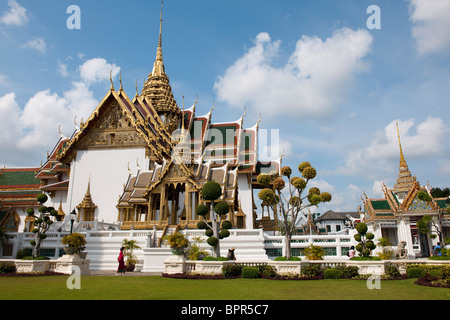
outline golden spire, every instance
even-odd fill
[[[414,179],[406,163],[403,153],[398,125],[396,122],[399,143],[400,157],[399,173],[398,175],[397,182],[394,187],[394,191],[402,202],[404,195],[413,187],[414,183]]]
[[[165,70],[163,61],[162,52],[162,27],[163,7],[163,0],[161,0],[161,12],[160,21],[159,38],[156,59],[153,67],[152,74],[154,76],[160,76],[163,74],[165,74]]]
[[[154,62],[152,71],[148,76],[148,78],[144,85],[141,95],[143,97],[147,97],[154,108],[160,117],[166,128],[171,133],[177,128],[182,116],[180,108],[178,107],[172,92],[172,89],[169,82],[169,78],[165,72],[165,69],[162,56],[162,25],[163,1],[161,0],[161,15],[160,22],[159,39],[156,58]]]
[[[398,123],[396,123],[397,129],[398,139],[399,143],[400,157],[400,168],[407,168],[407,165],[403,154],[402,147],[401,143],[399,130],[398,125]]]

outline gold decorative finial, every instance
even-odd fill
[[[112,70],[111,68],[110,75],[110,79],[111,85],[110,90],[112,91],[116,90],[114,88],[112,77]]]
[[[399,144],[400,154],[400,167],[406,168],[407,166],[405,159],[403,154],[402,147],[401,143],[399,129],[397,121],[396,123],[397,131]]]
[[[260,114],[259,120],[258,120],[256,125],[259,126],[259,122],[260,124],[262,117],[260,112],[259,116]]]
[[[119,77],[120,85],[119,91],[123,91],[123,88],[121,76],[121,70],[120,73]]]
[[[137,84],[137,78],[136,80],[135,86],[136,92],[136,97],[140,96],[139,95]]]

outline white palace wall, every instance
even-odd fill
[[[140,165],[142,170],[148,170],[148,161],[145,161],[145,149],[141,148],[137,149],[92,150],[77,151],[76,159],[71,164],[71,170],[69,187],[66,206],[64,208],[67,220],[69,213],[81,203],[86,193],[89,182],[92,200],[97,207],[95,213],[95,217],[98,221],[113,222],[117,221],[118,211],[116,207],[119,198],[123,191],[123,187],[129,177],[128,164],[133,173],[137,171],[137,162]],[[59,203],[54,203],[55,208],[58,208]]]

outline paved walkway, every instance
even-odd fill
[[[96,276],[122,276],[116,272],[117,271],[105,270],[91,270],[91,275]],[[161,273],[153,272],[144,272],[135,271],[131,272],[126,272],[125,276],[150,276],[161,275]]]

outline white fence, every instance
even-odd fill
[[[137,230],[117,231],[113,230],[101,231],[90,230],[81,233],[85,235],[87,241],[86,250],[91,270],[117,270],[117,259],[123,239],[134,239],[141,248],[134,252],[138,259],[137,271],[153,270],[160,269],[163,265],[164,256],[171,253],[167,250],[156,250],[164,248],[151,248],[153,230]],[[279,256],[284,256],[284,236],[269,236],[260,229],[251,230],[231,229],[229,237],[221,240],[221,255],[226,256],[228,248],[236,247],[235,255],[241,261],[267,261]],[[293,236],[291,243],[292,251],[294,256],[300,255],[303,250],[311,244],[323,247],[327,253],[325,260],[345,258],[349,248],[352,244],[352,235],[328,235],[316,236]],[[3,259],[14,259],[19,250],[32,247],[29,242],[34,238],[34,233],[8,233],[7,245],[9,246],[8,254],[3,254],[7,251],[0,248]],[[64,255],[64,245],[61,244],[61,239],[69,232],[47,232],[47,238],[42,242],[41,255],[56,259]],[[193,229],[183,231],[193,244],[193,237],[201,237],[205,239],[204,230],[197,230]],[[201,245],[202,249],[210,250],[205,240]],[[150,265],[154,259],[160,261],[154,266]],[[162,236],[162,231],[158,229],[157,237]]]

